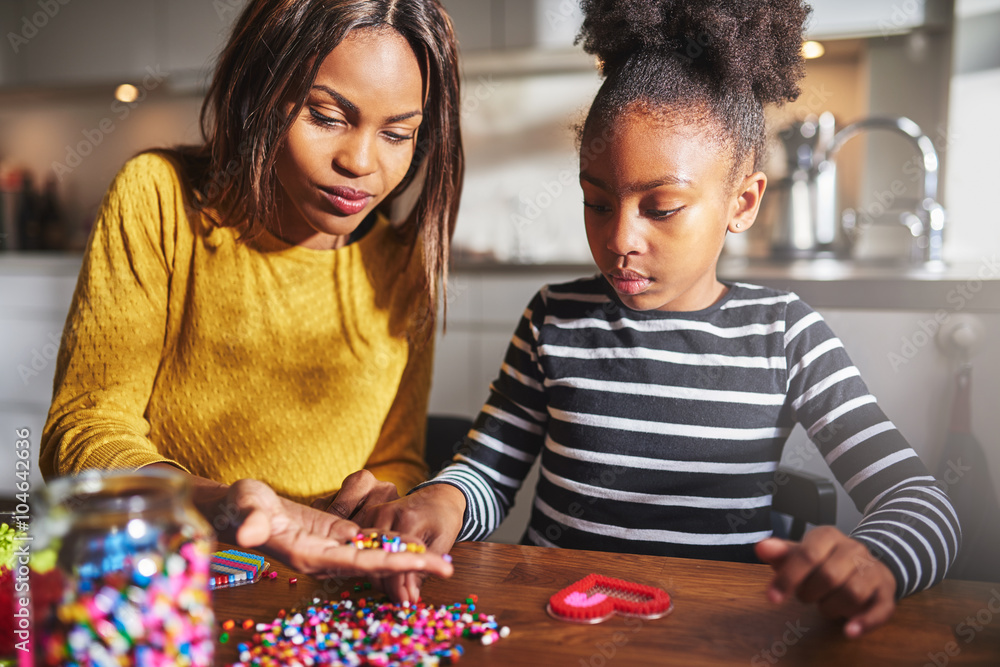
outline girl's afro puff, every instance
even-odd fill
[[[597,56],[604,63],[605,73],[637,52],[648,51],[679,55],[723,88],[733,90],[750,90],[762,105],[795,100],[799,93],[798,81],[804,74],[801,46],[803,26],[811,8],[797,0],[581,0],[585,18],[578,40],[587,52]]]
[[[578,42],[582,41],[585,50],[601,59],[605,81],[595,99],[581,133],[597,124],[610,123],[632,108],[655,113],[666,110],[700,124],[711,118],[722,133],[711,133],[729,150],[734,160],[731,174],[734,184],[745,168],[761,169],[765,147],[765,104],[794,101],[800,93],[798,82],[805,73],[801,50],[803,26],[811,8],[798,0],[581,0],[585,16]]]

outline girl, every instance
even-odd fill
[[[796,0],[685,2],[665,0],[585,0],[584,49],[598,57],[606,77],[582,128],[580,181],[584,194],[586,232],[599,276],[541,289],[525,311],[488,400],[454,463],[401,501],[374,507],[357,500],[366,522],[421,534],[435,550],[447,550],[454,540],[483,539],[500,524],[533,461],[541,454],[541,474],[524,543],[533,545],[771,563],[776,573],[768,594],[775,603],[792,594],[819,605],[830,617],[846,619],[845,634],[854,638],[889,619],[898,598],[935,584],[944,576],[959,547],[960,533],[953,508],[914,452],[876,404],[838,340],[819,316],[793,294],[718,280],[715,268],[727,233],[743,233],[753,224],[767,181],[760,168],[765,140],[764,105],[795,99],[803,68],[799,51],[808,8]],[[772,538],[769,489],[789,431],[801,423],[865,517],[849,537],[832,527],[816,528],[797,544]]]
[[[463,175],[456,43],[452,25],[437,0],[253,0],[240,16],[219,62],[201,115],[205,145],[143,154],[126,164],[110,188],[91,236],[61,345],[53,401],[43,436],[40,465],[47,478],[93,468],[172,467],[190,474],[198,506],[226,540],[270,551],[302,572],[418,570],[447,575],[452,570],[438,557],[387,558],[338,546],[356,534],[357,526],[301,504],[335,492],[349,472],[368,468],[361,480],[375,496],[390,500],[424,479],[423,442],[431,366],[435,286],[446,265]],[[427,171],[410,216],[396,228],[387,219],[388,207],[413,183],[419,168]]]

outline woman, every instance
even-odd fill
[[[424,479],[423,434],[430,378],[437,281],[445,269],[463,176],[456,44],[452,25],[437,0],[254,0],[243,12],[222,55],[202,112],[203,146],[142,154],[125,165],[110,188],[91,237],[62,340],[53,401],[43,436],[40,465],[47,478],[93,468],[174,467],[190,474],[198,506],[224,538],[270,551],[301,571],[316,572],[347,567],[413,569],[449,574],[451,568],[436,556],[393,559],[333,548],[357,532],[354,524],[298,504],[332,496],[352,470],[369,470],[354,478],[374,497],[390,499]],[[388,223],[388,207],[417,179],[418,169],[427,171],[411,213],[398,228]]]

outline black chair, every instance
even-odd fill
[[[792,517],[791,526],[787,533],[787,539],[799,541],[804,534],[807,523],[815,525],[832,525],[836,523],[836,492],[834,484],[828,479],[799,471],[794,471],[780,467],[775,474],[775,488],[772,500],[772,511]]]
[[[428,466],[430,475],[434,475],[451,462],[452,457],[456,454],[463,442],[466,435],[473,425],[473,421],[465,417],[438,415],[429,415],[427,420],[425,460]]]
[[[836,523],[836,493],[834,484],[828,479],[802,472],[779,468],[775,475],[775,489],[772,502],[772,511],[790,516],[792,520],[790,530],[776,530],[777,535],[796,541],[802,538],[807,524],[820,525],[831,525]],[[428,415],[426,434],[427,438],[425,458],[432,476],[446,466],[461,447],[465,436],[472,427],[472,420],[456,416]]]

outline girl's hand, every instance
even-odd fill
[[[462,527],[466,503],[464,494],[454,486],[442,483],[425,487],[396,501],[374,507],[370,511],[366,522],[382,532],[396,531],[419,538],[425,543],[430,553],[444,555],[451,549]],[[403,574],[392,574],[374,579],[375,584],[392,598],[401,601],[417,602],[420,588],[427,573],[434,574],[425,570],[423,575],[415,571]]]
[[[817,602],[822,613],[830,619],[846,619],[844,631],[847,637],[856,638],[888,621],[894,611],[896,583],[891,571],[871,554],[864,544],[845,535],[834,527],[821,525],[807,533],[800,544],[771,537],[756,544],[756,554],[764,562],[770,564],[775,573],[767,594],[772,602],[779,603],[794,593],[801,601],[808,603]]]
[[[391,502],[399,498],[396,486],[390,482],[379,481],[370,471],[362,469],[348,476],[338,492],[319,498],[312,503],[312,507],[367,526],[374,525],[368,515],[371,509],[381,504]]]
[[[334,515],[313,509],[278,496],[268,485],[256,480],[240,480],[230,487],[224,498],[227,515],[234,516],[235,542],[242,547],[254,548],[272,555],[301,572],[322,577],[339,576],[343,577],[364,576],[378,578],[397,573],[420,572],[448,578],[453,572],[452,566],[436,554],[390,553],[379,550],[359,550],[350,542],[360,530],[357,524]]]

